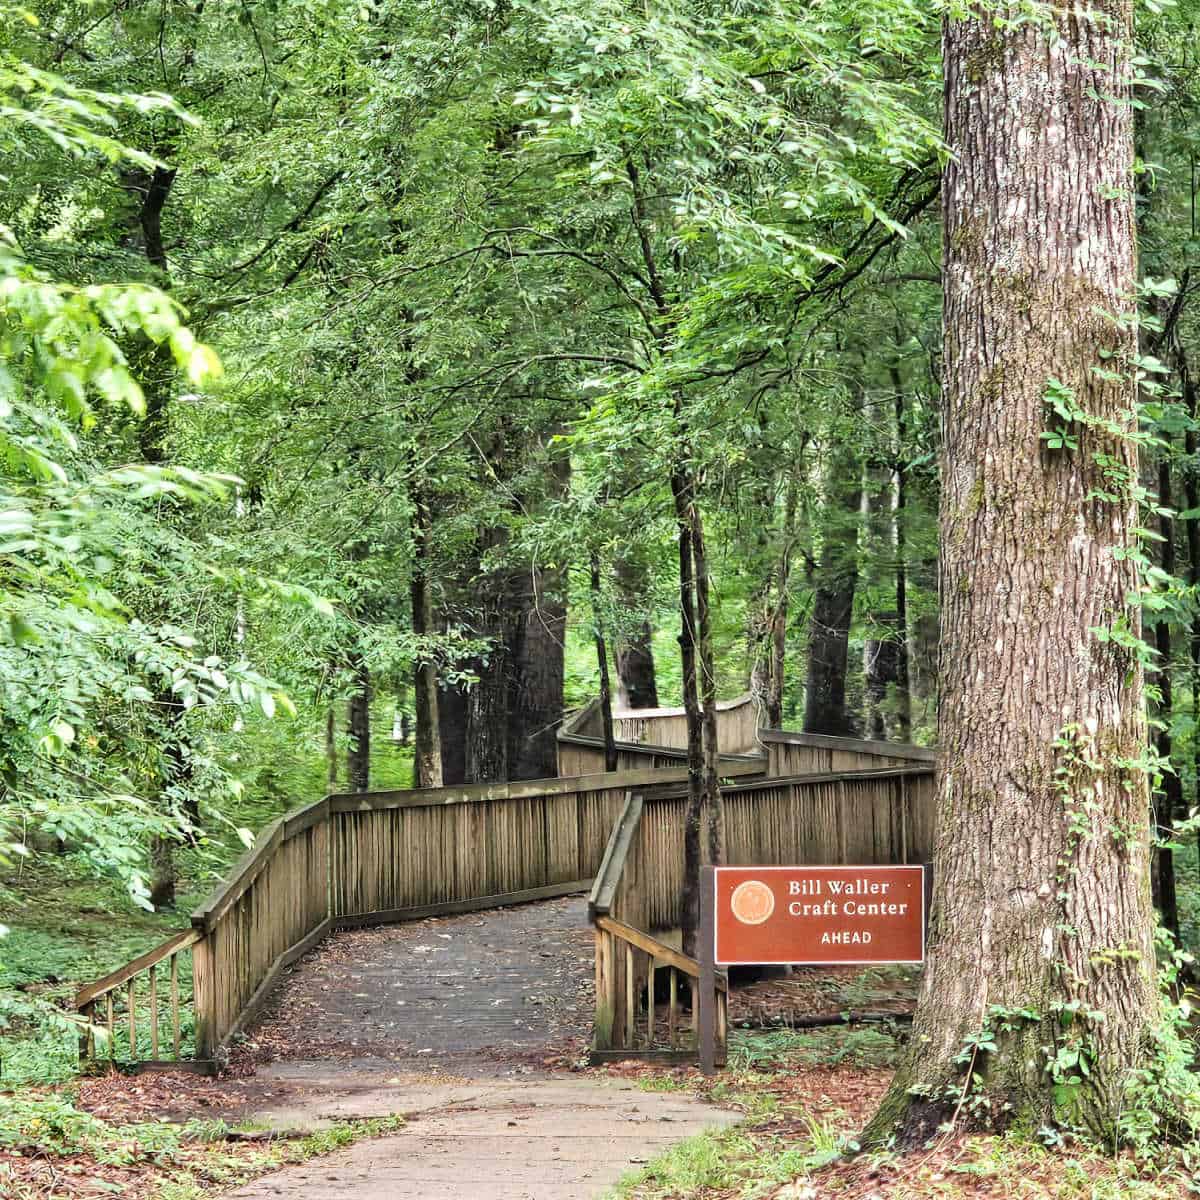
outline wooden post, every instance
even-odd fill
[[[623,1049],[633,1049],[635,1045],[636,1025],[636,979],[634,955],[634,948],[629,943],[625,943],[625,993],[626,1005]]]
[[[173,1045],[174,1059],[179,1061],[181,1052],[179,997],[178,953],[170,955],[170,983],[173,1035]]]
[[[157,1061],[159,1058],[158,1009],[157,984],[157,965],[152,965],[149,970],[149,999],[150,1017],[151,1059]]]
[[[716,1028],[715,995],[716,983],[714,958],[715,948],[715,878],[713,866],[703,866],[700,873],[700,919],[697,943],[700,972],[698,983],[699,1033],[699,1046],[701,1070],[704,1075],[713,1075],[716,1069]]]
[[[212,972],[212,937],[211,933],[192,946],[195,1025],[195,1057],[199,1060],[212,1059],[216,1042],[216,1026],[214,1014],[215,982]]]
[[[616,1010],[615,983],[613,968],[613,939],[611,934],[597,927],[595,934],[595,1015],[594,1048],[598,1050],[611,1049],[613,1044],[614,1015]]]

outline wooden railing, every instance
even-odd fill
[[[191,919],[192,928],[77,993],[75,1007],[86,1025],[80,1041],[83,1060],[110,1058],[144,1066],[164,1061],[181,1062],[198,1069],[212,1069],[260,1009],[280,972],[336,928],[391,922],[492,907],[585,891],[597,872],[608,833],[620,813],[628,788],[677,788],[688,776],[684,767],[655,770],[644,767],[636,771],[469,787],[332,795],[273,821]],[[762,761],[733,764],[733,774],[761,773]],[[162,1021],[170,1020],[171,1038],[159,1039]],[[172,1058],[161,1055],[169,1039]]]
[[[767,775],[781,778],[821,772],[827,773],[910,765],[934,765],[937,752],[930,748],[902,743],[866,740],[818,734],[763,729],[758,731],[759,742],[765,747],[768,759]]]
[[[618,771],[633,770],[649,767],[663,769],[686,764],[686,724],[682,709],[638,710],[616,716],[614,722]],[[602,736],[599,700],[592,700],[564,721],[557,734],[558,774],[568,776],[602,771],[605,763],[605,744]],[[718,705],[719,746],[725,748],[720,757],[720,771],[725,776],[748,772],[762,774],[765,756],[754,735],[754,713],[747,698]]]
[[[684,794],[661,794],[652,798],[631,791],[613,830],[589,898],[589,915],[594,928],[596,962],[593,1060],[624,1057],[694,1056],[699,963],[670,946],[682,922]],[[885,770],[857,771],[749,781],[723,786],[726,862],[731,865],[926,863],[931,858],[934,823],[934,767],[917,765]],[[718,971],[715,1002],[718,1062],[724,1060],[727,1026],[727,983]],[[687,978],[690,1016],[686,1034],[681,1036],[677,1003],[679,975]],[[656,985],[664,970],[670,972],[666,990]],[[665,1003],[667,1042],[663,1043],[661,1009]]]
[[[212,1068],[262,1005],[279,973],[333,929],[495,907],[584,890],[593,883],[589,907],[597,936],[597,1052],[694,1054],[692,1003],[699,967],[669,942],[680,925],[685,765],[639,769],[518,783],[393,792],[334,795],[296,810],[269,826],[192,919],[192,927],[77,993],[75,1007],[85,1021],[81,1055],[140,1063],[181,1062]],[[763,778],[763,757],[722,758],[728,863],[875,863],[928,861],[933,839],[933,767],[909,754],[877,753],[877,743],[837,744],[835,751],[905,764],[892,769]],[[716,1000],[719,1029],[726,1018],[722,982]]]
[[[212,1059],[240,1032],[259,1009],[278,973],[320,941],[331,928],[329,799],[325,799],[295,810],[268,826],[222,884],[192,916],[193,929],[202,936],[193,949],[197,1059]]]
[[[637,853],[646,801],[642,794],[630,792],[610,837],[589,897],[589,918],[594,928],[595,986],[594,1031],[591,1058],[594,1063],[631,1057],[689,1061],[698,1055],[698,1005],[695,1000],[700,974],[699,962],[639,927],[645,923],[643,857]],[[728,989],[725,977],[718,975],[716,993],[718,1062],[723,1062],[726,1042]],[[665,975],[667,987],[660,989],[659,982]]]
[[[149,1066],[181,1064],[192,1048],[185,1026],[190,997],[190,970],[182,982],[188,994],[181,994],[181,957],[199,941],[202,935],[192,928],[176,935],[112,973],[78,991],[74,1005],[83,1022],[80,1038],[80,1061],[131,1059]],[[161,1037],[165,1005],[168,1036]],[[143,1040],[147,1043],[148,1057],[141,1058],[140,1049]],[[118,1054],[118,1043],[125,1036],[124,1052]],[[165,986],[160,986],[160,974],[166,972]],[[164,1054],[167,1043],[170,1047],[170,1057]]]

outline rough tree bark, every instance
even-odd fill
[[[1137,482],[1137,448],[1094,422],[1131,429],[1134,323],[1112,319],[1135,304],[1129,3],[1111,0],[1085,17],[1055,9],[1001,26],[992,9],[945,23],[946,138],[953,151],[943,180],[944,332],[941,564],[942,629],[938,830],[929,953],[909,1053],[866,1136],[873,1141],[895,1131],[902,1146],[921,1144],[945,1121],[1017,1122],[1028,1129],[1061,1120],[1111,1139],[1133,1069],[1142,1064],[1156,1010],[1149,877],[1149,799],[1139,619],[1125,604],[1137,584],[1136,565],[1121,553],[1132,545],[1137,512],[1127,484]],[[1053,450],[1041,436],[1055,421],[1044,399],[1051,379],[1070,389],[1087,416],[1072,425],[1073,443]],[[963,1052],[967,1038],[986,1026],[995,1048]],[[1091,1074],[1064,1067],[1060,1051],[1079,1052]],[[1123,483],[1101,473],[1097,455],[1116,466]],[[1124,637],[1096,637],[1124,621]]]
[[[551,778],[557,775],[557,731],[564,709],[564,651],[567,621],[567,608],[562,570],[532,559],[520,565],[512,576],[509,594],[512,599],[509,657],[511,670],[508,711],[508,779],[513,780]],[[550,499],[559,500],[569,491],[570,457],[544,444],[537,449],[544,459],[539,465],[535,494],[521,499],[527,509]]]
[[[790,581],[800,480],[804,462],[800,453],[794,458],[788,478],[781,530],[775,551],[776,559],[764,584],[754,601],[748,636],[751,664],[749,689],[760,714],[760,726],[769,729],[781,729],[783,718],[783,696]]]
[[[563,714],[563,660],[567,613],[562,591],[561,572],[528,562],[520,577],[525,585],[517,589],[510,638],[509,657],[511,674],[508,713],[508,776],[509,780],[553,778],[557,773],[557,729]]]

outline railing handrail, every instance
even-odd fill
[[[644,799],[641,794],[630,791],[627,795],[622,813],[614,825],[588,898],[589,919],[595,921],[598,916],[606,916],[610,913],[615,891],[625,867],[627,857],[643,811]]]
[[[600,915],[594,918],[594,923],[597,928],[614,935],[644,951],[667,966],[672,967],[695,979],[700,978],[700,965],[698,961],[645,932],[609,916]],[[728,991],[727,979],[723,972],[716,975],[717,990]]]
[[[515,800],[585,791],[597,791],[634,786],[646,786],[663,782],[686,781],[687,768],[653,768],[647,767],[581,775],[499,783],[487,783],[428,789],[401,789],[375,792],[335,793],[327,797],[333,813],[383,810],[397,808],[436,806],[510,799]]]
[[[75,994],[74,1005],[77,1011],[121,986],[139,974],[198,942],[203,936],[202,932],[193,928],[177,933],[149,951],[100,979],[83,987]]]
[[[245,893],[268,864],[273,853],[278,847],[327,817],[330,809],[328,796],[320,800],[298,807],[271,822],[258,836],[253,844],[237,861],[229,872],[191,915],[191,922],[194,928],[208,932]]]
[[[937,761],[938,754],[936,749],[912,744],[874,740],[822,734],[795,732],[765,728],[757,730],[759,741],[763,743],[786,744],[873,754],[888,757],[905,758],[933,763]]]

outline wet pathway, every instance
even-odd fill
[[[641,1091],[625,1080],[563,1073],[585,1054],[592,1014],[592,940],[582,896],[499,910],[336,934],[284,975],[264,1016],[238,1054],[256,1063],[255,1082],[265,1089],[250,1118],[277,1128],[319,1127],[333,1120],[404,1114],[405,1129],[265,1176],[227,1195],[227,1200],[342,1200],[350,1193],[362,1200],[599,1200],[623,1177],[686,1136],[739,1121],[740,1116],[677,1094]]]

